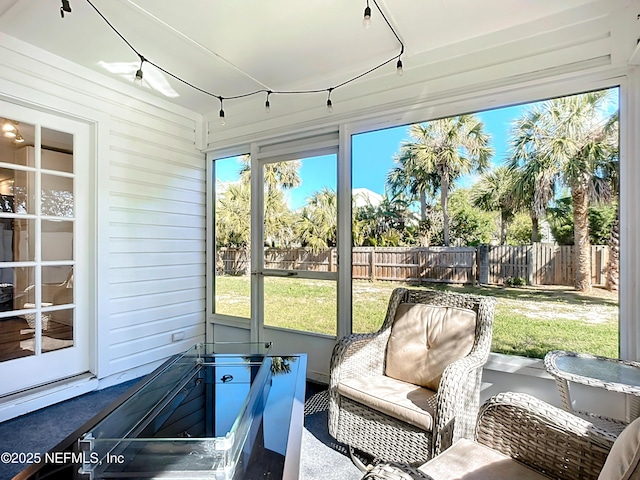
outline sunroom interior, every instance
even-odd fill
[[[636,206],[640,203],[640,141],[636,136],[640,123],[640,0],[515,1],[511,0],[421,2],[380,0],[307,2],[246,0],[203,7],[198,1],[162,2],[147,0],[0,0],[0,118],[17,126],[34,149],[33,165],[12,160],[18,145],[1,145],[2,173],[40,171],[62,181],[73,181],[74,212],[62,215],[66,230],[41,209],[24,217],[35,222],[32,234],[37,243],[33,257],[4,259],[2,269],[28,269],[39,284],[73,282],[74,298],[61,306],[40,296],[24,313],[36,319],[29,352],[0,361],[0,422],[69,398],[147,375],[167,359],[201,342],[273,342],[274,352],[308,354],[307,379],[323,384],[329,382],[329,360],[336,340],[352,332],[354,296],[364,294],[353,289],[352,198],[354,187],[354,139],[360,135],[463,114],[487,111],[604,89],[615,89],[619,110],[620,277],[617,356],[624,360],[640,360],[640,258],[636,250],[640,235]],[[250,214],[245,223],[251,245],[264,245],[265,200],[264,167],[275,162],[320,158],[337,200],[335,256],[338,267],[330,272],[295,272],[267,266],[263,249],[250,249],[243,314],[230,313],[220,307],[216,283],[216,197],[224,187],[218,180],[223,161],[243,158],[250,175]],[[269,283],[286,281],[291,275],[331,286],[335,317],[328,320],[330,333],[278,326],[268,315]],[[556,406],[562,405],[556,386],[540,359],[492,352],[484,369],[481,400],[504,391],[527,392]],[[580,408],[623,419],[629,411],[625,395],[578,386]],[[52,338],[45,334],[44,321],[63,311],[71,312],[72,333]],[[72,170],[47,166],[44,150],[71,153],[75,166]],[[67,253],[47,254],[47,233],[73,237]],[[8,324],[12,309],[0,313],[0,328]],[[363,10],[371,8],[371,25],[363,28]],[[17,210],[3,215],[13,220],[21,215]]]

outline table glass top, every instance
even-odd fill
[[[153,471],[189,473],[189,478],[233,479],[235,469],[244,448],[255,439],[255,428],[260,424],[272,383],[274,357],[267,355],[270,344],[237,344],[198,344],[169,364],[148,383],[106,417],[80,439],[80,448],[86,452],[82,470],[94,478],[125,478],[133,472],[143,477]]]
[[[570,374],[577,375],[610,383],[618,383],[624,385],[640,387],[640,368],[630,365],[626,365],[620,362],[594,358],[582,357],[570,356],[558,356],[555,360],[555,365],[559,370]]]

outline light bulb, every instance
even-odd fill
[[[333,107],[331,99],[328,99],[326,104],[327,106],[327,112],[329,113],[333,113]]]
[[[16,138],[17,135],[15,131],[5,131],[4,134],[5,137],[10,138]]]
[[[266,113],[270,113],[271,109],[269,100],[267,99],[265,103],[265,109]]]
[[[222,126],[226,125],[226,122],[225,113],[223,109],[221,109],[219,113],[220,123]]]
[[[141,68],[139,69],[138,69],[135,75],[134,81],[135,85],[140,87],[142,86],[143,74],[142,68]]]
[[[25,140],[23,136],[19,133],[18,133],[15,138],[14,141],[16,143],[23,143]]]
[[[371,9],[367,4],[367,6],[364,11],[363,23],[363,27],[366,28],[370,28],[371,24]]]
[[[403,74],[403,65],[401,60],[399,59],[398,59],[396,67],[396,72],[398,76],[402,76]]]

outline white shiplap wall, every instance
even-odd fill
[[[94,341],[92,371],[107,385],[144,374],[170,355],[184,350],[204,338],[206,188],[204,155],[199,151],[202,124],[200,115],[160,100],[133,86],[129,88],[114,80],[70,63],[0,33],[0,99],[59,113],[88,121],[95,125],[95,164],[92,169],[93,198],[84,200],[93,204],[94,217],[89,240],[95,246],[93,263],[88,266],[92,284],[91,310],[96,316],[90,319]],[[172,335],[181,331],[184,339],[174,342]]]

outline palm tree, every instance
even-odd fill
[[[513,218],[517,208],[512,192],[513,190],[514,177],[511,170],[504,166],[501,166],[483,174],[480,179],[471,190],[471,200],[473,205],[486,211],[500,211],[500,242],[503,246],[506,242],[507,228],[509,223]]]
[[[291,246],[294,242],[294,215],[290,210],[285,200],[284,192],[279,189],[275,189],[270,193],[265,195],[264,204],[264,245],[275,248],[283,248]],[[249,222],[249,216],[245,221]]]
[[[611,180],[611,187],[614,193],[616,200],[616,208],[615,219],[611,231],[609,242],[610,253],[608,262],[605,286],[609,291],[618,291],[619,285],[619,273],[620,245],[619,240],[620,218],[619,179],[619,143],[616,143],[616,148],[612,152],[613,156],[611,164],[614,167],[610,176]],[[619,110],[610,119],[607,127],[616,138],[619,134]]]
[[[389,173],[388,182],[393,191],[404,188],[421,195],[421,211],[424,219],[426,208],[426,193],[440,191],[440,201],[443,214],[444,242],[446,247],[450,244],[449,235],[448,194],[453,187],[456,179],[473,172],[481,172],[487,169],[494,150],[489,146],[490,137],[484,130],[484,125],[475,115],[463,115],[431,121],[427,123],[411,125],[409,132],[410,139],[401,146],[400,152],[394,160],[400,165]]]
[[[575,282],[575,289],[588,292],[591,288],[590,267],[590,250],[588,224],[588,209],[590,201],[611,199],[612,195],[611,184],[612,161],[617,158],[617,137],[613,123],[604,112],[608,101],[608,91],[598,91],[572,96],[549,100],[525,113],[525,118],[515,125],[526,125],[526,128],[516,128],[515,135],[511,142],[513,163],[524,172],[528,171],[531,176],[536,172],[548,182],[568,187],[571,192],[574,220],[574,240],[577,264]],[[527,182],[537,182],[538,178],[529,178]]]
[[[552,169],[548,168],[544,162],[549,160],[538,156],[538,151],[528,139],[537,137],[541,112],[537,109],[533,109],[513,122],[509,141],[512,154],[508,161],[508,167],[513,173],[513,200],[519,209],[528,210],[532,225],[531,242],[535,243],[539,241],[539,220],[545,217],[547,209],[550,203],[556,196],[556,181],[550,173]]]
[[[286,203],[283,192],[285,190],[294,188],[300,185],[302,181],[299,174],[301,164],[300,160],[264,163],[264,180],[265,186],[264,207],[265,211],[264,216],[264,234],[265,244],[274,247],[284,247],[290,245],[293,240],[293,217]],[[242,166],[240,170],[240,181],[246,185],[250,185],[251,171],[251,159],[249,154],[241,157]],[[251,217],[247,216],[244,221],[248,222]]]
[[[307,204],[300,213],[300,217],[296,222],[295,230],[298,238],[304,245],[309,247],[316,252],[335,246],[337,241],[337,199],[336,192],[328,188],[325,188],[315,193],[307,200]]]
[[[402,192],[391,196],[386,192],[379,203],[373,205],[369,198],[364,206],[353,206],[353,225],[354,245],[397,246],[408,239],[407,237],[412,234],[413,226],[418,226],[417,216],[410,208],[412,201]]]
[[[299,160],[285,161],[264,164],[264,182],[266,186],[266,194],[269,195],[277,188],[285,189],[290,189],[298,187],[302,181],[299,174],[301,163],[300,159]],[[250,155],[243,155],[241,158],[242,166],[240,172],[240,179],[248,184],[250,180]]]
[[[216,201],[216,220],[215,224],[216,228],[216,245],[223,247],[247,247],[250,242],[250,222],[247,220],[250,216],[250,192],[249,185],[242,183],[232,183],[225,186],[219,183],[218,190],[222,192]]]

